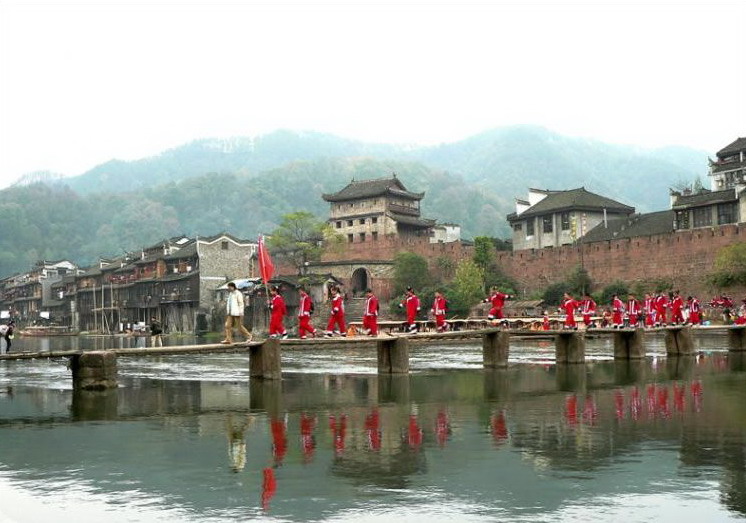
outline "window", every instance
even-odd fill
[[[373,231],[372,234],[372,239],[373,241],[377,241],[378,239],[378,233],[377,231]]]
[[[348,226],[353,226],[353,220],[348,220],[347,223]]]
[[[371,220],[372,224],[377,224],[378,220],[378,218],[373,216]]]
[[[570,230],[570,213],[568,212],[564,212],[562,213],[561,214],[561,230],[565,231]]]
[[[340,228],[342,227],[342,223],[341,221],[337,221],[336,224],[336,228]]]
[[[712,210],[710,206],[706,207],[698,208],[693,209],[693,227],[704,227],[712,225]]]
[[[366,233],[364,232],[360,233],[359,234],[359,239],[361,242],[365,242],[366,238]]]
[[[680,230],[685,229],[689,229],[689,215],[688,211],[677,211],[675,217],[675,229]]]
[[[553,231],[553,217],[552,215],[542,216],[543,229],[543,233],[552,233]]]
[[[534,226],[534,222],[533,218],[530,218],[526,223],[526,236],[529,237],[534,235],[535,233]]]
[[[365,224],[365,220],[366,219],[363,218],[359,219],[359,223],[360,225],[364,225]]]
[[[222,241],[221,244],[221,249],[224,250],[228,250],[229,248],[229,242],[227,241]]]
[[[348,239],[348,242],[351,243],[354,241],[354,237],[353,234],[349,234],[347,235]]]
[[[717,208],[718,218],[718,225],[724,224],[735,223],[738,221],[738,210],[736,204],[732,203],[725,203],[723,204],[718,204]]]
[[[513,230],[517,232],[522,230],[522,224],[520,223],[516,223],[518,224],[514,224],[513,228],[515,229]]]

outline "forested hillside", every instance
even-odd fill
[[[506,237],[510,234],[504,216],[513,210],[513,198],[526,196],[528,187],[564,189],[582,186],[647,211],[667,207],[669,186],[689,182],[706,173],[706,155],[686,148],[670,148],[656,152],[563,137],[536,127],[520,127],[487,132],[460,142],[435,147],[417,148],[366,144],[317,133],[278,132],[254,139],[200,140],[154,157],[131,162],[113,161],[97,167],[80,176],[11,187],[0,192],[0,277],[26,270],[37,260],[67,259],[88,265],[100,256],[115,256],[178,234],[211,235],[224,230],[245,239],[273,230],[284,213],[307,209],[323,219],[328,215],[328,206],[320,194],[339,190],[351,180],[388,176],[395,172],[411,191],[426,191],[422,215],[443,222],[461,223],[465,237],[480,235]]]

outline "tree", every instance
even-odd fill
[[[428,269],[427,260],[423,257],[413,253],[407,252],[399,252],[394,259],[394,295],[400,295],[404,293],[407,287],[412,287],[417,292],[422,289],[431,286],[433,279],[430,274]]]
[[[586,293],[591,293],[593,286],[593,282],[589,275],[588,271],[581,266],[577,266],[572,273],[568,276],[567,281],[568,292],[572,294],[576,297],[582,296]]]
[[[604,288],[598,300],[598,305],[601,307],[605,307],[611,303],[613,295],[616,294],[624,301],[629,292],[629,288],[626,283],[619,281],[615,281]]]
[[[736,284],[742,284],[746,283],[746,242],[739,242],[721,248],[716,255],[714,266],[715,270],[710,276],[710,280],[716,285],[720,287],[727,287]]]
[[[484,236],[479,236],[474,238],[474,254],[473,259],[477,266],[481,267],[484,271],[494,259],[495,249],[494,244],[491,238]]]
[[[484,275],[484,270],[471,260],[462,260],[456,268],[456,273],[450,288],[449,297],[449,310],[454,313],[467,315],[471,307],[480,301],[483,297]]]
[[[283,215],[280,225],[271,234],[268,240],[269,247],[277,257],[286,261],[297,269],[299,275],[303,274],[307,262],[318,260],[323,252],[323,243],[326,238],[333,239],[335,235],[328,224],[320,221],[311,213],[304,211],[300,211]]]

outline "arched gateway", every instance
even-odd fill
[[[359,296],[363,294],[366,289],[370,286],[370,280],[368,272],[366,268],[361,267],[354,270],[352,274],[351,281],[351,289],[353,296]]]

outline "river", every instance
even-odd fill
[[[547,521],[741,521],[746,516],[746,362],[741,355],[727,353],[724,336],[700,339],[696,358],[665,359],[661,340],[651,340],[647,360],[618,363],[609,358],[609,341],[589,340],[587,365],[555,366],[552,342],[520,341],[512,344],[510,366],[500,371],[482,370],[480,345],[411,346],[411,375],[378,377],[374,350],[360,346],[341,349],[296,348],[283,351],[283,381],[273,382],[249,381],[247,354],[119,358],[119,389],[107,392],[74,392],[65,359],[0,362],[0,521],[327,521]],[[138,340],[113,338],[15,338],[13,350],[98,349],[133,345]],[[168,337],[165,344],[193,344],[200,340]]]

